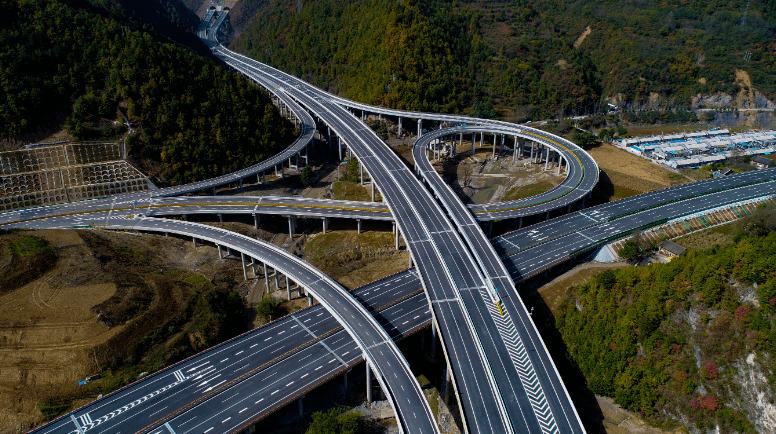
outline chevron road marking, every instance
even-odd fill
[[[493,303],[486,303],[489,312],[503,340],[523,386],[543,434],[559,434],[558,428],[545,396],[521,339],[519,337],[513,322],[507,311],[503,317]],[[480,291],[484,300],[490,300],[489,295],[484,289]]]

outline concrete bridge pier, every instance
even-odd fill
[[[197,246],[197,241],[196,237],[192,237],[193,241],[193,244],[196,249]]]
[[[422,119],[418,119],[418,135],[417,133],[418,138],[420,138],[422,134]]]
[[[341,161],[343,160],[342,151],[342,146],[341,139],[338,135],[337,139],[337,143],[339,156],[339,161]]]
[[[450,366],[448,365],[445,369],[445,404],[448,404],[450,401]]]
[[[402,118],[400,117],[398,117],[398,129],[397,133],[401,138],[402,132]]]
[[[544,171],[547,171],[550,160],[550,152],[549,147],[546,151],[545,156],[545,164]]]
[[[289,237],[293,239],[295,226],[294,220],[294,217],[291,215],[288,216],[289,230]]]
[[[374,179],[371,178],[371,176],[370,175],[371,188],[371,201],[374,202],[375,202],[375,183]]]
[[[290,285],[288,276],[286,274],[285,279],[286,286],[287,292],[287,298],[290,302],[291,298],[291,287]]]
[[[496,150],[497,138],[497,134],[494,133],[493,136],[493,144],[492,157],[495,158]]]
[[[436,349],[436,325],[434,321],[432,319],[431,324],[431,330],[430,328],[431,334],[431,351],[432,357],[434,357]]]
[[[258,214],[254,213],[253,214],[254,224],[255,230],[259,231],[258,230],[259,218]]]
[[[241,259],[243,272],[244,276],[244,280],[248,281],[248,277],[246,264],[245,257],[244,253],[241,252]]]
[[[326,234],[329,220],[329,218],[325,217],[322,218],[323,224],[323,233]]]
[[[475,132],[473,134],[472,132],[471,148],[471,152],[473,156],[475,152],[476,135],[476,132]]]
[[[219,257],[219,259],[223,259],[223,257],[221,245],[217,245]]]
[[[372,380],[371,369],[369,363],[366,358],[364,356],[366,368],[366,385],[367,403],[371,403],[372,401]]]
[[[515,162],[517,158],[518,146],[518,140],[517,136],[514,136],[513,156],[513,162]]]
[[[360,234],[361,232],[361,219],[356,219],[357,221],[357,234]]]
[[[298,398],[298,402],[299,416],[302,417],[303,417],[304,413],[303,400],[305,396],[304,394]]]
[[[396,250],[399,250],[399,232],[398,226],[397,228],[394,222],[394,226],[395,230],[394,229],[395,237],[395,246]]]
[[[533,163],[534,157],[535,142],[531,142],[531,146],[530,157],[529,157],[532,163]]]
[[[263,264],[263,273],[265,280],[267,293],[271,292],[270,291],[269,274],[268,276],[267,266],[266,262],[264,263]]]

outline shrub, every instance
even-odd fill
[[[301,182],[304,187],[309,187],[314,183],[315,179],[315,173],[310,165],[306,165],[301,172]]]
[[[279,305],[276,299],[270,295],[268,295],[262,299],[257,308],[257,316],[264,321],[268,321],[279,316]]]
[[[305,434],[357,434],[363,426],[361,416],[357,413],[340,408],[334,408],[327,411],[321,411],[313,413],[312,417],[312,421]]]

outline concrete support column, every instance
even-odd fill
[[[422,134],[422,120],[420,119],[418,119],[418,133],[417,135],[419,139]]]
[[[399,250],[399,231],[398,227],[397,227],[394,222],[395,243],[395,246],[396,250]]]
[[[281,288],[279,286],[278,279],[279,273],[276,267],[274,270],[274,278],[275,288],[277,289]]]
[[[497,134],[494,133],[493,138],[493,144],[492,157],[495,158],[496,149],[497,139]]]
[[[299,416],[302,417],[303,417],[304,413],[303,400],[305,396],[304,394],[298,398],[298,402]]]
[[[248,277],[246,264],[245,257],[244,253],[241,252],[241,257],[243,272],[244,276],[244,280],[248,281]]]
[[[544,170],[547,171],[549,162],[550,160],[549,156],[550,152],[550,151],[549,147],[546,151],[545,160],[545,166]]]
[[[363,186],[364,184],[363,170],[363,166],[359,160],[359,169],[360,181],[360,185]]]
[[[413,260],[412,255],[410,252],[408,255],[409,259],[409,263],[408,268],[412,268],[413,266]]]
[[[432,356],[435,355],[436,347],[436,325],[434,321],[432,319],[431,326],[431,352]]]
[[[449,404],[449,397],[450,393],[449,392],[451,387],[450,376],[450,372],[451,368],[448,366],[446,367],[445,382],[445,391],[444,400],[445,404]]]
[[[281,170],[281,177],[284,178],[285,176],[284,169],[284,165],[281,161],[281,166],[280,164]]]
[[[501,141],[499,149],[500,154],[501,153],[503,153],[504,149],[505,137],[502,133],[501,137]]]
[[[481,149],[483,147],[484,139],[484,131],[482,132],[480,132],[480,145]]]
[[[371,369],[369,363],[366,358],[364,356],[366,368],[366,387],[367,399],[367,403],[371,403],[372,401],[372,385],[371,381],[372,381]]]
[[[523,221],[523,217],[521,217],[520,216],[519,221],[518,229],[521,229],[522,227]]]
[[[361,232],[361,219],[356,219],[357,221],[357,234],[360,234]]]
[[[253,214],[254,224],[255,230],[258,230],[259,219],[258,214]]]
[[[312,295],[308,292],[307,291],[308,302],[308,306],[312,306],[314,301]]]
[[[557,174],[560,174],[561,172],[562,165],[563,159],[559,153],[558,159]]]
[[[222,250],[220,245],[217,245],[219,257],[219,259],[223,259]]]
[[[531,148],[530,157],[529,157],[533,163],[534,155],[534,150],[535,144],[533,141],[531,144]]]
[[[550,211],[548,211],[546,212],[546,216],[545,220],[549,220],[550,215]]]
[[[221,213],[216,214],[218,215],[219,219],[220,222],[223,223],[223,214]]]
[[[325,234],[327,231],[328,222],[328,218],[324,217],[323,219],[322,217],[323,225],[323,233]]]
[[[270,291],[270,286],[268,274],[267,269],[267,265],[265,262],[263,265],[263,272],[265,280],[266,285],[266,289],[269,294]]]
[[[337,143],[339,156],[339,161],[342,161],[343,159],[342,152],[342,148],[341,139],[338,135],[337,139]]]
[[[287,291],[287,299],[290,300],[291,300],[291,289],[288,276],[285,276],[286,287]]]
[[[197,245],[197,239],[194,237],[192,237],[194,246],[196,249]]]
[[[371,199],[373,203],[375,200],[375,183],[374,179],[371,179]]]
[[[400,137],[401,136],[402,130],[402,119],[400,116],[398,119],[398,129],[397,133]]]
[[[473,133],[472,132],[471,150],[473,156],[475,152],[475,151],[476,133],[477,132]]]
[[[294,231],[292,216],[289,215],[288,218],[289,230],[289,234],[290,238],[293,238],[293,229]]]
[[[216,196],[216,188],[214,187],[212,187],[212,196]]]
[[[513,158],[513,162],[516,161],[517,156],[518,144],[518,140],[517,136],[514,136]]]
[[[240,191],[243,191],[243,179],[240,179],[239,182],[239,187]]]

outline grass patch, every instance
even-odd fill
[[[358,182],[346,181],[338,181],[333,183],[332,188],[334,199],[339,200],[361,201],[370,202],[371,200],[371,186],[368,187],[362,186]],[[382,199],[377,191],[375,197],[376,201],[380,201]]]
[[[614,193],[610,200],[616,200],[625,198],[633,196],[640,194],[640,192],[631,189],[616,185],[614,185]]]
[[[522,199],[537,195],[548,191],[554,187],[551,183],[543,181],[541,182],[527,185],[516,188],[510,189],[504,197],[503,201],[509,201]]]
[[[434,419],[439,424],[439,391],[436,389],[428,389],[423,391],[433,413]]]
[[[9,241],[8,246],[13,255],[19,257],[25,257],[40,254],[55,254],[56,252],[54,248],[46,241],[37,237],[28,236]]]
[[[700,250],[710,248],[714,246],[721,246],[729,244],[734,241],[734,235],[730,224],[720,226],[710,229],[697,232],[684,236],[676,240],[677,243],[689,249],[696,249]]]

